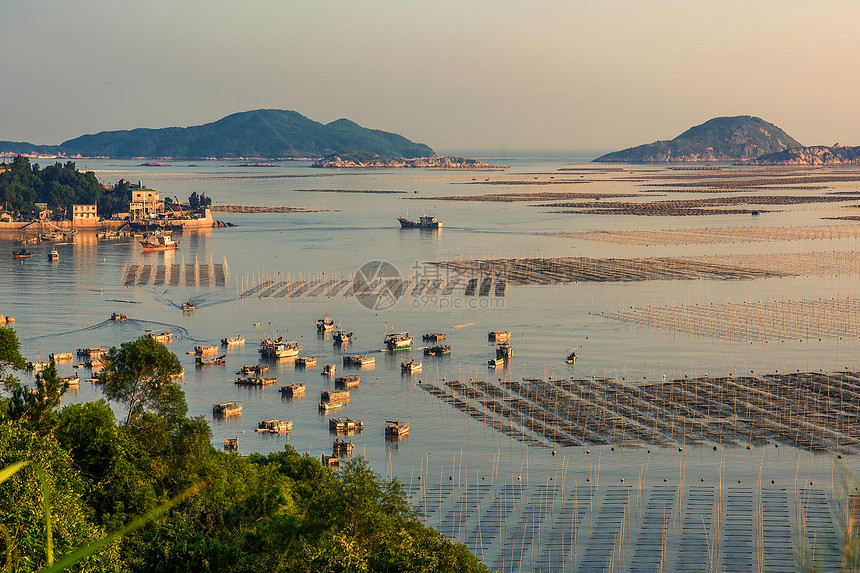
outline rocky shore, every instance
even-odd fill
[[[456,170],[500,170],[506,167],[488,164],[475,159],[470,159],[454,156],[433,156],[407,159],[403,158],[387,158],[376,155],[368,156],[361,154],[332,154],[313,163],[311,167],[322,168],[422,168]]]
[[[817,166],[860,165],[860,147],[844,147],[837,144],[831,147],[823,146],[799,147],[785,150],[781,152],[763,155],[748,163],[758,165],[806,165]]]

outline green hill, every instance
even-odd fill
[[[607,154],[594,160],[596,162],[662,162],[733,161],[754,159],[762,155],[779,152],[802,145],[778,127],[757,117],[747,116],[715,118],[689,129],[672,140],[654,142]]]
[[[87,157],[102,156],[114,158],[145,157],[198,158],[216,157],[220,158],[249,157],[261,158],[318,157],[347,150],[357,150],[393,158],[433,156],[431,147],[413,142],[397,134],[365,128],[344,118],[324,125],[293,111],[268,109],[262,109],[233,114],[212,123],[184,128],[139,129],[105,132],[77,137],[60,144],[59,149],[67,155],[79,155]]]

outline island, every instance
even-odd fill
[[[837,143],[832,146],[818,146],[798,147],[764,155],[748,162],[757,165],[804,165],[817,166],[860,165],[860,146],[841,146]]]
[[[803,146],[779,127],[760,118],[751,116],[736,116],[734,117],[718,117],[691,128],[671,140],[654,142],[606,154],[594,160],[596,162],[640,162],[644,163],[665,162],[732,162],[753,160],[764,155],[782,152],[789,149]]]
[[[378,155],[353,151],[347,153],[331,154],[313,163],[311,167],[320,168],[422,168],[456,170],[497,170],[504,169],[504,166],[487,164],[475,159],[469,159],[456,156],[447,156],[433,155],[425,157],[411,158],[399,158],[383,157]]]

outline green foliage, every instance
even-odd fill
[[[5,384],[11,375],[8,371],[10,368],[20,370],[26,366],[26,361],[20,352],[20,343],[18,339],[16,331],[12,328],[8,327],[0,327],[0,380]]]
[[[48,417],[54,409],[58,407],[62,396],[68,388],[68,383],[60,379],[57,373],[55,362],[52,360],[47,368],[36,375],[36,388],[32,389],[19,383],[17,380],[9,383],[12,393],[8,408],[5,414],[9,419],[23,421],[38,430],[42,430],[48,425]]]
[[[97,204],[102,215],[108,216],[118,211],[127,210],[131,193],[123,194],[128,189],[119,186],[111,190],[104,187],[92,172],[79,172],[74,162],[69,161],[64,164],[57,163],[40,170],[38,163],[31,166],[27,157],[17,156],[11,164],[11,168],[0,172],[0,201],[5,210],[29,218],[37,213],[35,203],[44,201],[57,217],[67,214],[73,204]]]
[[[177,357],[170,352],[165,346],[149,337],[144,336],[133,341],[123,343],[119,349],[112,347],[104,361],[104,368],[98,377],[98,383],[103,389],[105,396],[110,400],[115,400],[125,404],[128,411],[125,424],[134,426],[139,425],[145,421],[156,422],[154,418],[147,418],[146,413],[156,413],[168,426],[172,426],[184,419],[187,409],[183,391],[172,378],[182,372],[182,367]]]

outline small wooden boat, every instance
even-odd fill
[[[412,373],[421,371],[423,366],[421,361],[416,362],[414,356],[413,356],[410,361],[401,363],[401,369],[402,373]]]
[[[58,261],[59,259],[59,254],[57,250],[56,249],[52,249],[49,253],[48,257],[50,261]]]
[[[61,362],[70,361],[74,358],[71,352],[60,352],[58,353],[51,353],[49,357],[50,360],[54,360],[56,362]]]
[[[222,355],[217,357],[208,357],[201,355],[195,356],[195,364],[199,367],[209,365],[224,365],[226,360],[226,355]]]
[[[438,346],[426,347],[424,350],[424,354],[427,356],[445,356],[451,354],[451,347],[447,345],[436,345]]]
[[[238,375],[260,375],[268,372],[270,366],[263,364],[258,364],[256,365],[245,365],[235,373]]]
[[[408,422],[400,422],[398,417],[394,421],[386,420],[385,436],[391,438],[398,439],[409,434],[410,426]]]
[[[123,314],[114,312],[111,316],[110,320],[117,322],[123,322],[128,320],[127,316]]]
[[[284,396],[289,397],[299,397],[305,395],[306,387],[304,384],[291,384],[289,385],[282,386],[279,390]]]
[[[359,387],[360,383],[360,376],[348,376],[340,377],[336,378],[335,383],[335,387],[343,389],[355,388]]]
[[[78,388],[80,380],[79,376],[76,372],[73,376],[63,377],[60,379],[64,384],[66,384],[68,388]]]
[[[334,376],[336,372],[336,366],[333,364],[326,364],[322,370],[320,375],[329,376]]]
[[[320,403],[325,403],[340,404],[349,402],[350,398],[350,392],[347,390],[330,390],[321,392],[320,399]]]
[[[311,368],[316,366],[317,361],[317,357],[298,357],[295,362],[296,367],[306,368],[310,367]]]
[[[277,359],[294,357],[298,356],[299,352],[303,347],[296,341],[287,342],[280,339],[276,341],[272,340],[261,340],[261,346],[258,352],[265,358],[272,358]]]
[[[426,342],[436,342],[444,340],[446,338],[446,334],[442,333],[423,333],[422,340]]]
[[[13,250],[13,258],[20,259],[29,258],[33,256],[32,252],[25,248],[23,249]]]
[[[235,336],[237,337],[226,337],[221,339],[221,344],[228,347],[243,345],[245,342],[245,338],[240,335]]]
[[[273,377],[251,376],[252,377],[237,378],[234,382],[236,385],[261,387],[276,384],[277,378]]]
[[[98,359],[90,359],[85,362],[85,366],[92,370],[98,370],[103,368],[104,364],[102,360]]]
[[[501,342],[510,341],[511,333],[510,331],[490,331],[488,334],[488,340],[491,342]]]
[[[340,458],[335,455],[328,456],[324,452],[321,456],[321,463],[327,468],[332,469],[339,468]]]
[[[213,405],[213,417],[227,417],[235,415],[241,415],[242,411],[242,403],[235,401],[230,401]]]
[[[315,322],[317,329],[320,333],[328,331],[333,330],[336,322],[332,319],[326,314],[324,318],[318,319]]]
[[[490,359],[488,362],[488,367],[491,368],[497,368],[504,367],[505,363],[505,362],[504,358],[493,358],[495,359]]]
[[[272,419],[270,420],[264,420],[258,423],[257,432],[266,433],[282,434],[291,432],[292,428],[292,421],[290,421],[279,419]]]
[[[100,357],[108,353],[108,349],[104,347],[94,347],[90,348],[81,348],[77,349],[77,355],[82,357],[91,359]]]
[[[218,346],[214,345],[198,345],[194,347],[194,351],[196,355],[204,355],[217,354],[219,350]]]
[[[415,228],[434,230],[438,229],[442,227],[442,222],[440,221],[434,216],[423,214],[419,219],[419,221],[410,220],[404,217],[397,217],[402,229]]]
[[[513,352],[511,345],[507,342],[504,342],[497,345],[496,352],[496,358],[501,358],[508,362],[512,358]]]
[[[375,365],[375,357],[371,357],[364,355],[349,355],[343,357],[343,362],[344,366],[363,367]]]
[[[349,418],[342,418],[331,418],[329,421],[329,430],[338,433],[350,433],[361,432],[363,429],[363,422],[358,420],[353,420]]]
[[[238,436],[231,438],[226,438],[225,436],[224,443],[224,451],[231,452],[238,452]]]
[[[197,309],[195,303],[189,301],[189,302],[182,303],[181,308],[183,312],[193,312]]]
[[[569,364],[575,364],[576,362],[576,358],[575,349],[571,349],[568,354],[566,359],[566,363]]]
[[[341,408],[343,405],[343,403],[321,402],[319,404],[319,409],[323,411],[328,411]]]

